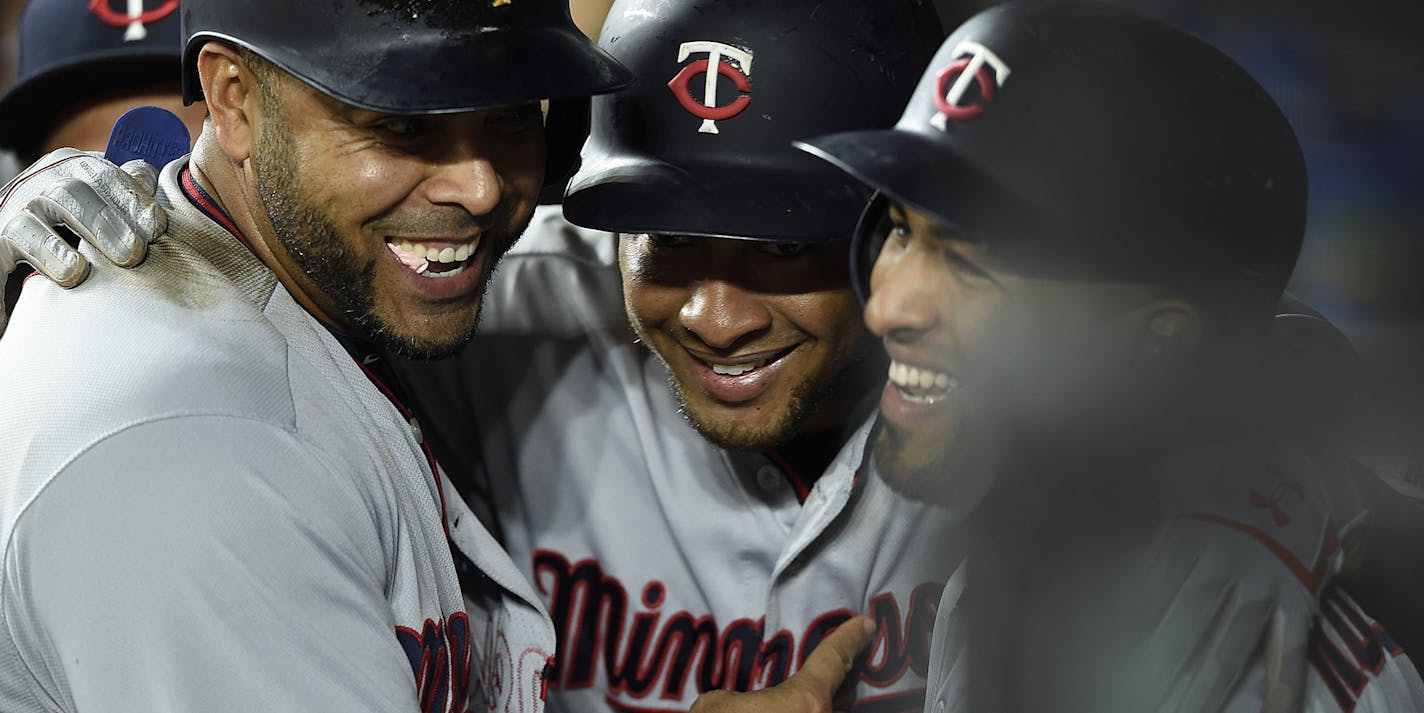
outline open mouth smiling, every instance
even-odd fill
[[[401,263],[409,269],[422,277],[437,279],[455,277],[463,272],[477,253],[482,235],[478,234],[467,241],[461,242],[435,241],[413,241],[395,238],[388,239],[386,245]]]

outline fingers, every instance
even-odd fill
[[[72,234],[94,246],[106,259],[126,268],[143,261],[149,244],[167,229],[167,215],[155,201],[156,173],[153,168],[134,161],[120,169],[99,155],[65,148],[49,154],[10,183],[0,197],[0,269],[8,275],[16,261],[27,261],[43,274],[63,287],[73,287],[88,276],[89,263],[66,245],[61,236]]]
[[[48,225],[62,225],[96,248],[110,261],[122,267],[130,267],[142,261],[146,254],[149,236],[140,235],[137,229],[119,215],[91,186],[76,179],[70,179],[59,183],[31,202],[28,210]]]
[[[818,644],[809,656],[798,673],[788,680],[807,689],[829,705],[830,700],[853,667],[857,658],[873,640],[875,629],[874,620],[865,616],[856,616],[842,624]]]
[[[154,199],[157,183],[156,170],[141,161],[131,161],[117,170],[107,159],[80,162],[75,168],[73,178],[91,189],[90,193],[97,195],[110,210],[110,217],[118,224],[127,225],[139,242],[146,244],[155,240],[167,229],[167,215]]]
[[[857,616],[842,624],[818,644],[799,671],[781,684],[769,689],[744,693],[715,690],[702,694],[692,706],[690,713],[830,713],[834,693],[841,685],[860,654],[873,640],[875,625],[869,617]]]
[[[134,180],[136,191],[142,195],[153,196],[156,192],[158,181],[158,169],[142,159],[134,159],[119,167]]]
[[[15,261],[24,261],[51,280],[65,288],[71,288],[83,281],[88,274],[90,266],[87,260],[62,240],[50,225],[29,211],[23,211],[3,227],[3,240],[8,243],[13,259],[5,261],[8,268],[4,273],[7,277]]]

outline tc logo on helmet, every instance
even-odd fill
[[[105,23],[115,27],[125,27],[124,42],[141,41],[147,37],[146,24],[159,21],[171,14],[179,8],[179,0],[168,0],[152,10],[144,10],[144,0],[127,0],[126,12],[120,13],[112,9],[110,4],[112,0],[91,0],[87,9]]]
[[[751,101],[749,76],[751,72],[752,53],[739,48],[712,41],[696,41],[680,44],[678,62],[685,62],[693,53],[708,53],[708,58],[688,64],[667,84],[686,111],[703,120],[699,133],[719,134],[715,122],[732,118],[744,111]],[[740,93],[727,105],[718,105],[717,80],[719,75],[729,78]],[[706,75],[702,104],[691,96],[690,81],[699,74]]]
[[[939,113],[931,118],[930,123],[942,131],[946,130],[947,119],[962,121],[975,118],[984,112],[986,106],[994,101],[998,89],[1004,85],[1010,73],[1010,68],[994,53],[986,47],[974,41],[963,41],[956,46],[952,55],[957,59],[939,72],[935,85],[935,103]],[[962,104],[971,82],[977,85],[982,103]]]

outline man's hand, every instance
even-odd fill
[[[705,692],[693,704],[690,713],[830,713],[834,694],[851,670],[857,657],[872,642],[875,627],[872,618],[857,616],[842,624],[818,644],[799,671],[782,683],[772,688],[744,693],[721,690]]]
[[[141,263],[151,242],[166,230],[167,215],[154,200],[157,179],[156,170],[139,159],[118,167],[97,154],[62,148],[49,154],[15,178],[0,192],[0,285],[22,261],[66,289],[81,283],[88,276],[89,262],[66,243],[56,226],[62,226],[100,251],[109,260],[125,268]],[[4,306],[0,304],[0,334],[6,322]]]

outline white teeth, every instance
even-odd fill
[[[709,364],[715,373],[720,375],[739,376],[765,365],[766,361],[762,361],[751,364],[733,365]]]
[[[397,246],[402,250],[413,255],[418,259],[423,259],[430,263],[446,263],[461,262],[470,258],[477,250],[481,236],[477,236],[467,243],[456,247],[441,247],[427,246],[419,242],[401,241]],[[447,275],[452,273],[442,273]]]
[[[933,403],[946,396],[958,386],[958,379],[952,375],[914,367],[892,361],[890,365],[888,374],[890,381],[900,387],[902,396],[912,403]],[[908,393],[905,389],[914,389],[925,390],[934,389],[938,391],[922,394]]]

